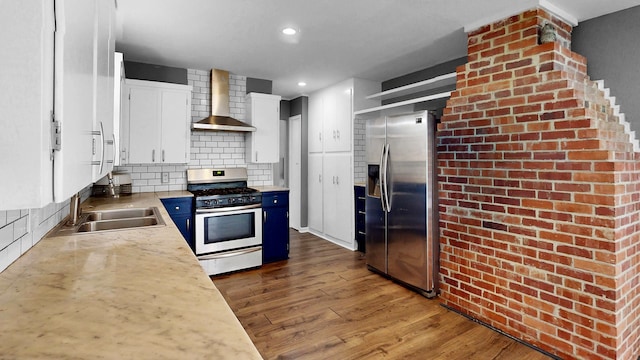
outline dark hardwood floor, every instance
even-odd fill
[[[517,359],[521,360],[548,359],[548,357],[491,330],[441,306],[438,299],[427,299],[366,269],[364,254],[347,250],[310,234],[301,234],[291,229],[290,260],[266,265],[259,269],[219,276],[212,278],[262,355],[266,359],[449,359]]]

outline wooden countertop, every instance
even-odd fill
[[[6,359],[262,359],[259,353],[224,299],[201,267],[159,200],[159,196],[172,197],[169,192],[160,194],[144,193],[118,198],[91,198],[80,206],[88,210],[157,206],[167,226],[152,227],[88,234],[46,237],[0,274],[0,357]],[[182,192],[176,192],[175,196],[187,196]]]

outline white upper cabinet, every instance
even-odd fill
[[[51,118],[53,113],[54,35],[54,19],[53,1],[4,1],[0,13],[0,22],[2,26],[0,33],[0,42],[3,48],[3,54],[0,58],[0,123],[0,166],[5,174],[0,181],[0,210],[39,208],[52,202]]]
[[[54,151],[54,202],[62,202],[105,174],[107,170],[105,144],[111,141],[111,158],[113,151],[113,58],[114,54],[112,21],[116,5],[110,0],[55,0],[56,23],[55,38],[55,115],[60,131],[60,147]]]
[[[191,86],[139,80],[125,80],[123,92],[126,96],[123,100],[121,139],[120,144],[124,159],[123,163],[136,164],[154,164],[187,163],[189,158],[190,140]]]
[[[97,181],[113,169],[115,156],[114,109],[114,79],[115,67],[114,60],[115,38],[113,29],[115,19],[112,2],[108,0],[97,1],[96,14],[97,34],[94,49],[95,53],[94,80],[95,89],[94,93],[95,113],[93,131],[93,159],[92,163],[93,171],[92,182]]]
[[[1,209],[40,208],[52,202],[62,202],[91,183],[94,175],[92,162],[101,156],[94,155],[103,149],[103,143],[94,142],[94,135],[112,120],[113,93],[109,79],[113,78],[113,29],[112,24],[115,8],[114,0],[43,0],[23,2],[5,2],[0,19],[4,27],[0,36],[5,52],[0,61],[0,80],[3,86],[0,90],[0,107],[2,114],[3,130],[0,141],[2,153],[0,165],[5,169],[10,169],[14,176],[4,180],[0,187]]]
[[[323,144],[325,152],[338,152],[351,151],[352,118],[352,87],[350,83],[342,83],[332,87],[325,93],[323,133],[325,140]]]
[[[279,137],[280,103],[281,96],[276,95],[257,93],[253,93],[246,94],[245,101],[245,108],[247,116],[247,123],[255,127],[257,131],[248,133],[246,144],[246,161],[253,163],[275,163],[279,162],[279,151],[280,141]]]
[[[120,155],[120,129],[122,109],[121,103],[122,95],[122,91],[124,84],[125,75],[123,57],[123,53],[116,52],[114,55],[114,97],[113,112],[114,116],[113,121],[114,145],[114,166],[120,165],[121,156]]]

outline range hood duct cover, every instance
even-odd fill
[[[244,132],[256,131],[256,128],[241,121],[234,118],[230,117],[229,98],[229,72],[224,70],[212,69],[211,72],[211,116],[192,124],[192,129],[197,130],[231,131]]]

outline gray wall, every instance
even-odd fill
[[[302,161],[301,168],[301,191],[300,195],[301,201],[300,215],[301,227],[308,227],[308,169],[307,156],[304,155],[308,153],[308,97],[303,96],[294,99],[290,101],[290,116],[301,115],[301,135],[302,133],[301,146]]]
[[[272,94],[272,81],[270,80],[260,79],[247,77],[246,84],[246,92],[248,93],[252,92],[268,94]]]
[[[125,73],[125,78],[132,79],[154,81],[188,85],[187,74],[187,69],[150,64],[128,61],[124,61]]]
[[[616,97],[616,101],[631,126],[631,130],[636,131],[636,137],[640,136],[640,6],[581,22],[573,31],[572,38],[572,51],[587,57],[587,72],[592,80],[604,80],[605,87],[610,88],[612,96]]]
[[[382,82],[382,92],[394,88],[429,79],[441,75],[454,72],[459,65],[463,65],[468,61],[466,56],[408,74]],[[382,101],[387,104],[438,93],[442,92],[455,90],[455,85],[452,85],[415,93]],[[413,111],[428,110],[434,111],[438,117],[442,115],[442,111],[446,106],[447,99],[440,99],[416,104],[414,104]]]

